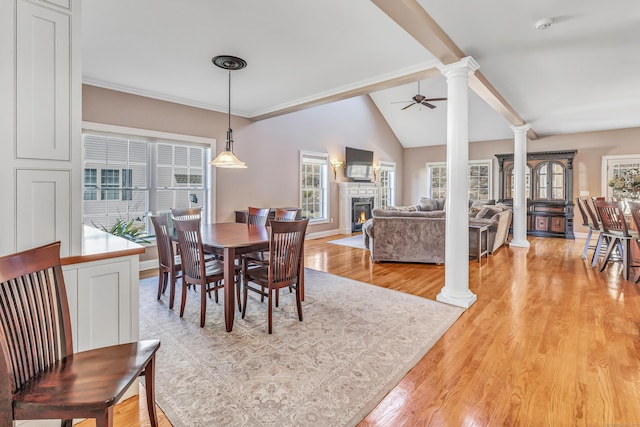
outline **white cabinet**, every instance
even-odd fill
[[[138,255],[129,256],[70,265],[63,268],[72,320],[74,351],[82,351],[137,340],[139,335],[138,317]]]
[[[11,232],[5,233],[0,241],[0,256],[58,240],[62,241],[61,255],[65,257],[77,255],[81,252],[82,208],[81,97],[82,93],[81,52],[81,0],[1,0],[0,5],[0,50],[3,54],[0,66],[0,137],[3,152],[0,158],[0,180],[3,184],[3,190],[0,194],[0,222]]]

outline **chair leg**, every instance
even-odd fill
[[[147,404],[150,423],[152,427],[157,427],[158,424],[155,401],[155,353],[149,361],[146,367],[144,372],[145,380],[146,398]]]
[[[630,250],[629,239],[625,239],[620,241],[619,249],[621,253],[623,269],[623,276],[624,280],[629,280],[629,262]]]
[[[302,309],[301,302],[301,297],[299,289],[299,286],[296,285],[295,288],[296,303],[297,307],[298,315],[300,321],[304,320],[303,319]],[[290,285],[290,289],[292,288]]]
[[[592,234],[592,230],[590,227],[587,235],[585,244],[582,255],[582,259],[586,259],[588,250],[590,245],[590,242]]]
[[[175,290],[176,282],[177,278],[176,278],[174,273],[172,272],[169,277],[170,283],[169,309],[173,309],[175,297]]]
[[[160,272],[159,276],[158,277],[158,282],[157,301],[161,299],[162,292],[163,294],[166,286],[166,272]]]
[[[246,307],[248,298],[248,291],[247,286],[246,279],[247,278],[243,279],[243,297],[242,312],[242,316],[240,316],[244,319],[246,311]]]
[[[268,297],[268,333],[272,335],[272,318],[273,310],[272,297],[273,293],[271,287],[269,287],[268,292],[269,292]]]
[[[183,317],[185,307],[186,303],[187,293],[187,284],[184,279],[184,275],[183,274],[182,285],[182,297],[180,311],[180,317]]]
[[[96,427],[113,427],[113,405],[106,408],[103,414],[97,415],[95,416]]]
[[[205,322],[206,310],[206,296],[207,292],[203,288],[201,291],[201,307],[200,324],[200,328],[204,327]]]
[[[599,271],[601,272],[605,269],[607,265],[612,252],[615,247],[616,249],[618,239],[616,238],[611,238],[609,242],[608,243],[608,247],[603,259],[601,263],[600,264]]]
[[[599,258],[600,252],[602,250],[602,246],[604,242],[605,238],[602,233],[600,233],[592,259],[591,266],[594,267],[597,265],[597,262]]]
[[[238,275],[234,276],[236,292],[237,303],[239,312],[240,311],[242,311],[241,294],[241,278],[239,273]]]

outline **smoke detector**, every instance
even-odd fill
[[[542,30],[546,29],[550,27],[553,21],[551,18],[545,18],[538,20],[535,24],[536,29],[541,30]]]

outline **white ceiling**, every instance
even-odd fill
[[[400,112],[406,104],[392,102],[410,100],[417,92],[417,80],[427,74],[438,76],[421,80],[421,93],[429,98],[446,96],[446,82],[438,73],[428,72],[441,63],[421,44],[370,0],[306,2],[291,0],[191,0],[183,2],[164,0],[83,1],[83,81],[89,84],[220,111],[227,112],[227,72],[211,64],[211,57],[222,54],[238,56],[248,61],[248,68],[232,72],[231,112],[249,118],[257,118],[368,92],[405,148],[446,143],[446,102],[435,102],[437,109],[414,106]],[[445,0],[404,0],[424,9],[463,52],[480,63],[480,71],[512,108],[539,135],[578,132],[640,126],[640,3],[636,0],[540,0],[536,2]],[[509,121],[489,107],[481,97],[470,92],[470,141],[513,138]],[[547,30],[536,30],[533,23],[544,17],[554,18],[554,24]]]

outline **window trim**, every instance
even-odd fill
[[[489,177],[488,184],[488,199],[494,199],[493,170],[493,159],[479,159],[477,160],[468,160],[468,168],[473,165],[484,165],[488,166],[488,173]],[[432,167],[436,166],[440,167],[442,166],[446,166],[446,161],[442,162],[426,162],[426,178],[427,186],[426,191],[427,197],[432,197],[432,188],[431,171]],[[469,177],[469,171],[467,171],[467,177]]]
[[[203,148],[209,148],[209,153],[205,159],[205,179],[204,186],[209,193],[206,206],[209,213],[209,219],[211,223],[216,223],[216,197],[215,193],[216,167],[206,167],[211,159],[211,153],[216,152],[216,139],[189,135],[171,133],[140,128],[134,128],[100,123],[84,121],[82,123],[82,134],[89,133],[122,137],[141,138],[152,140],[155,142],[182,143],[192,145],[197,145]],[[84,162],[84,151],[81,158]],[[152,185],[151,178],[148,185]],[[148,173],[151,173],[151,166]]]
[[[391,184],[389,188],[389,192],[392,196],[387,198],[387,205],[392,206],[396,204],[396,177],[397,179],[396,163],[395,162],[379,160],[379,167],[377,183],[380,185],[380,204],[382,208],[383,204],[382,191],[383,187],[380,184],[381,174],[384,171],[393,173],[393,178]]]
[[[302,209],[303,203],[302,188],[302,169],[305,157],[315,157],[323,159],[322,170],[322,180],[321,189],[323,189],[321,202],[322,216],[319,218],[312,218],[309,220],[309,224],[322,224],[329,223],[330,202],[329,171],[329,164],[330,160],[329,153],[326,153],[301,150],[299,154],[299,174],[298,178],[299,186],[299,205]]]

